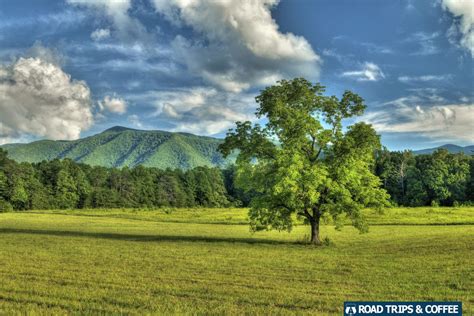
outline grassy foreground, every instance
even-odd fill
[[[52,314],[158,314],[169,313],[214,314],[328,314],[341,315],[344,300],[355,300],[462,301],[465,314],[474,314],[474,276],[472,261],[474,246],[473,208],[443,209],[389,209],[382,215],[366,211],[371,223],[370,232],[362,235],[349,226],[338,232],[331,226],[324,226],[321,233],[333,242],[329,247],[316,248],[299,243],[307,233],[307,227],[299,226],[291,233],[265,232],[250,234],[244,209],[209,210],[139,211],[135,210],[45,211],[0,214],[0,314],[25,313]]]

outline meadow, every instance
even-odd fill
[[[300,224],[291,232],[249,232],[245,209],[202,209],[29,211],[0,214],[0,314],[170,314],[293,314],[340,315],[345,300],[416,301],[462,301],[465,314],[474,314],[474,276],[472,260],[474,248],[474,207],[458,208],[390,208],[382,214],[369,210],[364,211],[370,223],[369,234],[360,234],[349,225],[337,232],[329,221],[322,228],[322,236],[330,240],[326,246],[316,247],[305,244],[309,228]]]

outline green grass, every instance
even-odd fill
[[[368,234],[360,234],[349,226],[338,232],[331,226],[322,227],[322,235],[331,238],[331,246],[316,248],[301,243],[307,233],[307,227],[299,226],[291,233],[265,232],[250,234],[247,224],[245,210],[236,209],[172,210],[172,212],[139,210],[42,211],[0,214],[0,314],[169,314],[284,314],[341,315],[344,300],[462,301],[465,314],[474,314],[472,256],[474,248],[474,226],[470,225],[474,212],[474,208],[438,209],[421,208],[417,209],[392,209],[377,217],[370,211],[366,211],[372,225]],[[458,225],[432,225],[433,223]]]
[[[148,221],[189,223],[241,225],[248,225],[248,209],[242,208],[224,208],[220,209],[210,208],[164,208],[160,209],[98,209],[64,210],[49,210],[29,211],[29,213],[40,214],[55,214],[72,215],[93,217],[122,218]],[[474,225],[474,207],[462,207],[458,208],[450,207],[419,207],[417,208],[392,208],[384,210],[382,213],[368,209],[363,211],[364,215],[367,219],[370,225],[470,225]],[[350,220],[346,220],[346,224],[350,224]],[[327,224],[332,224],[330,219]]]

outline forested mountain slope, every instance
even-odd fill
[[[38,162],[46,160],[69,158],[77,162],[108,167],[118,167],[142,165],[147,167],[188,169],[200,166],[224,166],[226,162],[217,150],[218,145],[223,141],[215,138],[194,135],[186,133],[175,133],[163,131],[149,131],[132,129],[116,126],[96,135],[73,141],[57,141],[43,140],[25,144],[8,144],[1,147],[8,151],[8,156],[16,161],[27,162]]]
[[[25,144],[21,143],[1,145],[0,147],[8,151],[8,156],[16,161],[33,163],[48,160],[69,158],[77,162],[107,167],[133,167],[139,165],[164,169],[169,168],[189,169],[199,166],[220,167],[224,166],[233,159],[225,160],[217,150],[218,146],[223,140],[215,138],[195,135],[187,133],[178,133],[156,130],[139,130],[116,126],[92,136],[72,141],[59,141],[43,140]],[[447,149],[451,153],[463,152],[469,155],[474,154],[474,146],[464,147],[448,144],[438,147],[414,151],[414,155],[423,154],[430,154],[439,148]]]

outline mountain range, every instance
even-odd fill
[[[42,140],[24,144],[7,144],[0,147],[8,151],[8,156],[16,161],[27,162],[38,162],[46,160],[69,158],[77,162],[93,165],[99,165],[107,167],[132,167],[140,165],[165,169],[170,168],[190,169],[199,166],[224,166],[227,162],[217,150],[218,145],[223,141],[220,139],[184,133],[176,133],[161,131],[138,130],[117,126],[92,136],[72,141],[60,141]]]
[[[224,140],[216,138],[195,135],[187,133],[177,133],[155,130],[139,130],[117,126],[92,136],[72,141],[62,141],[42,140],[29,143],[23,143],[7,144],[0,147],[8,151],[9,157],[17,161],[31,163],[46,160],[69,158],[77,162],[108,167],[132,167],[140,165],[165,169],[170,168],[190,169],[199,166],[213,166],[222,167],[231,162],[234,158],[224,159],[218,151],[218,145]],[[449,144],[438,147],[414,151],[414,154],[429,154],[440,148],[444,148],[453,153],[463,152],[470,155],[474,154],[474,146],[463,147]]]
[[[413,153],[418,155],[421,154],[430,154],[434,152],[438,149],[445,149],[449,151],[447,152],[454,153],[461,153],[461,152],[467,155],[473,155],[474,153],[474,145],[466,146],[464,147],[452,144],[446,144],[441,146],[437,147],[419,150],[413,151]]]

